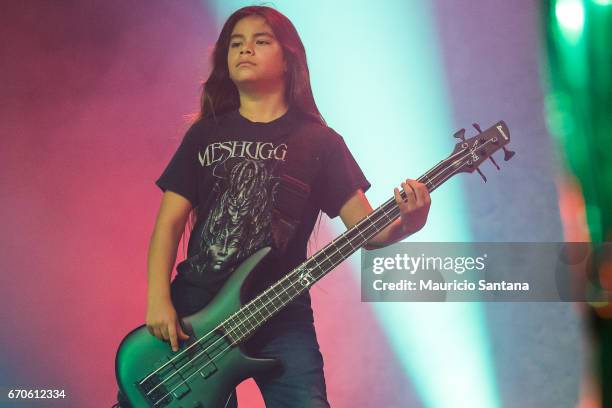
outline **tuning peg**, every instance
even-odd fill
[[[511,159],[515,154],[515,152],[508,150],[504,145],[503,149],[504,153],[504,161],[507,161]]]
[[[487,179],[478,167],[477,166],[476,170],[480,176],[481,176],[485,183],[487,182]]]
[[[489,157],[489,158],[494,165],[497,169],[498,170],[500,170],[500,168],[498,164],[496,162],[492,156]]]
[[[477,133],[482,133],[482,131],[480,125],[477,123],[473,123],[472,126],[479,132]],[[494,165],[497,169],[498,170],[500,170],[500,168],[492,156],[489,158]],[[486,183],[486,179],[485,177],[485,181]],[[482,177],[482,174],[481,175]],[[484,179],[484,176],[483,177]]]
[[[462,128],[453,135],[454,137],[463,140],[461,141],[465,141],[465,137],[464,134],[465,134],[465,130],[466,129]]]

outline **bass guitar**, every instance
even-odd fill
[[[242,345],[260,327],[290,302],[303,293],[397,218],[400,210],[393,197],[250,301],[243,301],[243,285],[271,249],[267,246],[255,252],[237,267],[216,296],[207,306],[194,314],[181,319],[181,324],[190,338],[181,344],[180,350],[174,354],[168,344],[151,335],[144,325],[133,330],[123,339],[117,351],[115,365],[116,377],[120,391],[133,407],[153,408],[220,408],[226,405],[232,392],[241,381],[273,368],[278,362],[274,359],[253,358],[247,355]],[[478,135],[465,139],[465,128],[453,135],[460,140],[451,154],[418,179],[431,192],[455,174],[477,172],[486,180],[478,166],[489,158],[499,168],[492,156],[499,148],[504,150],[504,160],[508,160],[515,154],[504,147],[510,142],[508,126],[502,120],[483,132],[475,123]]]

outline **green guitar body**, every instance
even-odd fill
[[[219,331],[214,331],[218,326],[242,306],[241,291],[245,281],[271,249],[267,247],[256,252],[239,265],[216,296],[205,308],[181,320],[185,332],[190,335],[190,339],[182,344],[178,352],[172,352],[170,344],[152,336],[144,325],[137,328],[128,334],[121,343],[117,352],[115,364],[116,377],[120,391],[133,407],[204,408],[221,408],[225,407],[235,387],[244,380],[274,368],[279,362],[274,359],[258,359],[247,356],[241,347],[234,345]],[[199,344],[189,348],[192,344],[199,340]],[[174,359],[171,364],[165,364]]]

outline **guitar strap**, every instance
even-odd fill
[[[282,163],[279,171],[279,181],[274,192],[274,203],[272,223],[272,236],[276,249],[282,253],[286,250],[287,245],[294,235],[302,217],[312,190],[312,186],[318,169],[314,162],[318,162],[318,153],[312,139],[312,132],[308,132],[309,126],[305,125],[287,135],[286,141],[288,148],[287,161]]]

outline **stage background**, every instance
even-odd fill
[[[8,389],[65,389],[68,396],[64,401],[25,402],[21,406],[110,407],[115,399],[114,354],[124,334],[144,321],[146,301],[146,251],[161,195],[154,183],[189,127],[189,115],[197,111],[201,84],[208,72],[208,56],[224,19],[245,2],[126,2],[113,0],[94,2],[67,1],[59,2],[33,1],[4,4],[0,24],[0,115],[2,184],[0,264],[3,276],[0,292],[0,403],[10,406],[5,397]],[[498,172],[486,164],[483,168],[490,181],[485,186],[476,174],[457,177],[434,193],[429,225],[411,239],[426,241],[563,241],[555,182],[559,166],[544,122],[543,85],[540,74],[541,40],[539,11],[533,1],[414,1],[309,3],[302,6],[281,1],[273,3],[294,22],[306,46],[317,104],[330,125],[343,135],[373,186],[368,196],[374,206],[384,201],[405,177],[417,177],[452,151],[454,131],[478,120],[484,129],[502,118],[508,123],[517,155]],[[358,258],[351,259],[312,290],[319,339],[324,357],[329,399],[334,407],[456,407],[568,407],[576,405],[583,362],[578,308],[571,304],[537,303],[376,305],[360,303]],[[256,387],[249,381],[238,389],[242,407],[263,407]],[[320,247],[342,230],[339,221],[324,221],[311,248]]]

